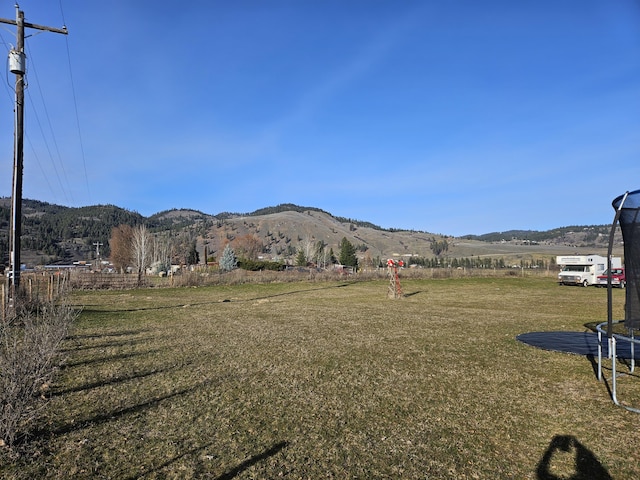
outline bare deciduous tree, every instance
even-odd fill
[[[257,260],[259,256],[262,252],[264,247],[263,243],[254,235],[248,234],[237,238],[231,243],[237,256],[249,260]]]
[[[111,252],[111,262],[118,271],[122,271],[132,264],[132,244],[133,230],[131,226],[123,224],[112,229],[111,237],[109,241],[109,245]]]
[[[330,249],[328,249],[324,242],[320,241],[317,246],[317,252],[316,254],[318,267],[325,268],[331,262],[331,258],[332,254]]]
[[[153,237],[152,246],[151,265],[159,271],[170,272],[174,250],[173,242],[171,236],[167,233],[163,234],[159,234]]]
[[[142,280],[142,276],[145,272],[151,258],[151,237],[147,229],[144,225],[139,225],[133,229],[132,242],[132,259],[133,263],[132,265],[138,276],[138,283],[140,284]]]
[[[305,237],[302,241],[300,247],[300,251],[302,251],[305,258],[307,262],[314,262],[316,255],[316,246],[312,239]]]

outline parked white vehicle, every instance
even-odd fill
[[[597,276],[604,274],[607,268],[607,258],[599,255],[576,255],[574,256],[557,256],[556,263],[562,268],[558,275],[558,283],[561,285],[580,285],[585,287],[598,284]],[[612,268],[621,268],[621,257],[611,257]]]

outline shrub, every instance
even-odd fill
[[[0,444],[11,447],[18,438],[27,434],[29,427],[44,404],[46,390],[60,363],[59,348],[61,342],[67,336],[70,326],[78,314],[70,306],[47,303],[35,304],[31,303],[16,309],[0,327]]]
[[[280,271],[284,270],[285,267],[283,263],[279,262],[263,261],[244,259],[238,261],[237,266],[242,269],[250,271],[259,271],[263,270]]]

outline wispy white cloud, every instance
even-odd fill
[[[362,78],[366,76],[401,44],[413,30],[419,27],[421,16],[426,8],[420,7],[408,10],[391,19],[385,28],[379,32],[365,44],[355,57],[344,59],[342,66],[328,73],[315,85],[311,85],[291,108],[278,118],[274,120],[266,126],[261,133],[261,138],[270,143],[275,143],[292,127],[311,119],[337,96],[353,86]]]

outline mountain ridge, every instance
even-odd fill
[[[383,228],[370,222],[335,216],[319,208],[285,203],[245,213],[222,212],[214,215],[193,209],[177,208],[162,211],[146,217],[136,212],[111,204],[79,207],[68,207],[25,198],[22,209],[23,217],[22,259],[33,264],[87,260],[95,257],[96,244],[102,248],[102,257],[109,254],[108,242],[113,227],[124,223],[134,226],[144,223],[152,233],[168,232],[186,242],[194,242],[202,255],[220,256],[224,244],[252,236],[262,243],[264,256],[273,259],[291,259],[297,249],[310,242],[320,242],[336,252],[341,239],[346,238],[357,247],[360,256],[375,259],[387,257],[435,257],[434,241],[447,246],[439,254],[444,257],[495,256],[500,255],[518,258],[571,253],[586,249],[593,253],[606,251],[610,225],[575,226],[561,227],[545,231],[527,230],[515,230],[457,237],[407,229]],[[0,263],[7,264],[10,198],[0,196]]]

